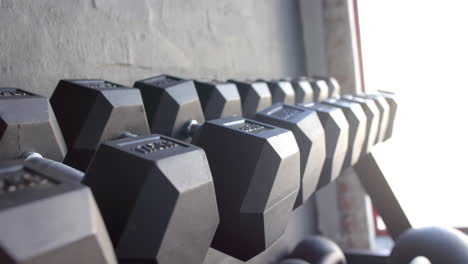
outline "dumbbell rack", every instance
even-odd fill
[[[289,236],[295,231],[287,230],[286,229],[286,233],[278,241],[273,244],[268,246],[267,250],[259,255],[250,260],[249,263],[265,263],[266,259],[278,258],[274,256],[281,253],[278,253],[286,248],[291,248],[291,245],[296,243],[294,242],[291,243],[291,239],[293,240],[297,240],[301,237],[314,232],[311,228],[305,232],[301,232],[299,235]],[[92,89],[96,89],[100,91],[104,92],[108,89],[115,90],[115,89],[119,90],[123,87],[109,82],[95,81],[83,80],[85,81],[74,81],[80,85],[84,85]],[[210,249],[206,258],[205,259],[205,263],[218,263],[223,261],[220,259],[232,258],[218,251]],[[281,92],[284,87],[283,83],[288,83],[285,81],[276,82],[272,81],[268,84],[272,84],[275,90],[271,90],[272,94],[276,94],[274,93],[277,92],[276,96],[274,100],[281,101],[287,101],[286,96],[281,97]],[[11,89],[5,92],[9,93],[13,91],[13,97],[30,98],[28,97],[34,98],[35,96],[26,92],[19,90]],[[310,217],[310,215],[307,209],[308,205],[306,204],[299,208],[293,213],[301,218]],[[317,91],[322,91],[326,91],[329,95],[335,94],[337,90],[335,86],[334,93],[331,87],[326,86],[325,90],[323,90],[323,87],[317,87]],[[53,105],[59,104],[63,101],[54,99],[58,96],[52,98]],[[290,220],[290,227],[287,227],[293,229],[298,226],[294,222]],[[92,156],[88,156],[84,161],[89,162]],[[324,99],[319,96],[315,95],[315,100]],[[69,92],[74,91],[72,87],[68,88]],[[104,106],[98,103],[97,107],[102,107]],[[71,108],[73,111],[77,110],[77,107]],[[178,132],[174,132],[176,136],[181,134]],[[72,123],[76,120],[69,119]],[[314,82],[315,80],[311,79],[308,81]],[[98,113],[106,109],[102,108]],[[173,82],[166,83],[164,84],[173,84]],[[61,81],[60,85],[64,83],[64,81]],[[77,99],[82,97],[77,95]],[[172,131],[167,133],[170,133],[168,134],[172,135]],[[176,144],[185,144],[183,143],[173,143]],[[292,219],[296,218],[293,214]],[[41,98],[37,97],[35,98],[38,100]],[[137,91],[136,89],[132,89],[133,91]],[[64,127],[71,127],[68,125]],[[79,164],[74,164],[77,165],[79,168]],[[62,90],[56,90],[59,92]],[[66,97],[66,94],[62,95]],[[289,113],[292,110],[288,110]],[[264,127],[261,124],[260,127]],[[164,146],[170,146],[165,144]],[[286,117],[283,116],[283,118],[288,118]],[[181,81],[177,81],[176,85],[177,83]],[[85,169],[86,169],[86,167],[82,167]],[[331,104],[333,101],[330,101]],[[70,108],[70,105],[67,106]],[[48,118],[50,119],[50,115]],[[349,161],[351,165],[351,161]],[[114,173],[118,173],[117,171]]]

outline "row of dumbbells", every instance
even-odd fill
[[[0,169],[0,262],[25,263],[51,263],[63,261],[74,263],[122,263],[202,263],[209,246],[241,260],[247,260],[264,251],[283,234],[291,211],[301,205],[317,190],[335,179],[344,169],[353,165],[375,145],[391,137],[396,106],[393,95],[386,93],[339,96],[339,84],[331,77],[302,78],[278,81],[194,81],[163,75],[136,82],[133,88],[101,80],[60,80],[50,100],[21,89],[3,87],[0,91],[0,159],[4,161]]]

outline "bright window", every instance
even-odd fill
[[[417,226],[430,225],[441,225],[461,227],[468,227],[468,212],[467,208],[468,196],[468,74],[468,1],[457,0],[445,1],[411,0],[358,0],[365,84],[367,89],[382,89],[396,92],[399,96],[399,113],[394,137],[387,143],[375,149],[376,155],[384,160],[382,166],[390,177],[389,181],[411,221]]]

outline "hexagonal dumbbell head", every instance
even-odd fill
[[[389,117],[388,125],[384,139],[385,141],[392,137],[393,133],[395,119],[398,106],[396,98],[397,96],[393,93],[385,91],[379,91],[380,95],[382,95],[386,100],[389,106],[389,112],[390,110]]]
[[[244,261],[248,260],[265,250],[283,234],[296,199],[300,184],[300,159],[298,146],[291,131],[240,117],[230,117],[204,122],[194,136],[192,142],[205,150],[210,166],[215,186],[220,217],[220,223],[211,246],[216,249]]]
[[[233,83],[237,86],[239,93],[241,97],[243,116],[248,117],[252,117],[255,113],[264,109],[272,104],[272,99],[270,91],[266,83],[265,82],[249,81],[243,81],[229,80],[229,82]]]
[[[51,100],[51,104],[56,113],[58,122],[61,128],[69,150],[65,158],[64,163],[83,171],[86,169],[97,148],[101,142],[119,137],[125,131],[141,135],[148,135],[149,131],[144,108],[140,93],[137,89],[127,87],[117,84],[102,80],[61,80],[52,95]]]
[[[64,174],[51,174],[39,167],[38,168],[23,160],[0,165],[0,263],[70,263],[75,264],[88,263],[92,264],[109,263],[117,263],[111,243],[102,219],[90,189],[74,181],[70,181]]]
[[[150,136],[120,139],[103,143],[98,150],[86,174],[84,181],[92,189],[100,208],[120,261],[126,263],[202,263],[219,222],[219,218],[213,181],[205,154],[201,148],[166,137],[155,134]]]
[[[378,109],[374,101],[370,99],[366,99],[349,95],[343,95],[340,99],[360,104],[366,116],[366,136],[364,142],[364,151],[361,152],[361,155],[364,155],[370,152],[371,149],[375,144],[378,134],[379,118],[380,118]]]
[[[67,151],[66,145],[52,109],[47,98],[16,88],[0,88],[0,160],[15,159],[19,158],[24,152],[39,152],[45,157],[58,161],[62,161]]]
[[[390,117],[390,107],[387,101],[383,95],[379,94],[368,94],[360,93],[355,96],[359,97],[373,100],[377,106],[379,113],[380,117],[379,122],[379,130],[378,134],[377,141],[376,143],[385,141],[385,137],[388,129]]]
[[[289,104],[294,104],[295,102],[295,95],[294,90],[290,82],[284,81],[269,81],[267,82],[266,82],[269,88],[270,92],[272,96],[272,103],[276,103],[279,102]]]
[[[330,98],[323,101],[323,103],[334,106],[340,108],[343,112],[349,125],[348,152],[344,162],[343,169],[350,167],[357,163],[361,156],[363,151],[365,151],[364,144],[366,136],[366,127],[367,121],[366,116],[361,106],[357,103],[352,102],[344,100],[339,100],[332,98]]]
[[[348,148],[349,126],[341,109],[329,105],[314,103],[306,103],[304,104],[300,104],[300,106],[316,111],[325,131],[326,149],[326,159],[317,188],[323,187],[335,179],[340,175],[344,162]]]
[[[133,85],[140,90],[146,110],[146,113],[150,127],[151,133],[158,133],[183,140],[187,137],[184,131],[184,127],[187,120],[196,120],[200,122],[205,121],[203,111],[193,81],[186,80],[172,76],[166,75],[161,75],[149,78],[144,80],[138,81]]]
[[[308,78],[309,81],[313,89],[314,93],[314,97],[313,101],[316,102],[320,102],[328,98],[329,96],[329,88],[327,82],[323,80],[311,78]]]
[[[204,112],[205,120],[215,119],[235,115],[242,115],[242,108],[240,96],[237,88],[235,84],[231,83],[215,81],[195,81],[194,83]]]
[[[298,145],[300,153],[301,179],[301,186],[294,207],[296,208],[301,205],[315,192],[325,160],[326,154],[325,137],[325,133],[318,116],[316,112],[305,108],[278,103],[256,114],[253,119],[286,129],[291,130],[294,135]]]
[[[297,104],[302,103],[313,102],[313,90],[311,85],[310,82],[304,79],[298,78],[300,79],[288,79],[288,80],[291,84],[294,90],[295,94],[295,103]]]
[[[326,82],[329,89],[328,90],[328,96],[331,98],[336,98],[340,97],[341,89],[339,82],[336,79],[336,78],[328,76],[314,76],[313,78],[318,80],[322,80]]]

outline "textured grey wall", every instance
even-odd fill
[[[60,78],[103,78],[130,86],[135,80],[162,73],[169,73],[186,77],[226,78],[235,77],[276,77],[301,75],[305,73],[304,51],[297,3],[293,1],[272,0],[237,0],[233,1],[203,0],[190,1],[178,0],[155,1],[147,0],[44,0],[38,1],[16,0],[0,0],[0,78],[0,86],[13,86],[25,88],[44,95],[50,95]]]

